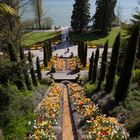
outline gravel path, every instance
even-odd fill
[[[77,49],[77,45],[71,45],[71,46],[66,42],[62,43],[64,44],[59,45],[58,49],[57,50],[53,50],[53,56],[57,56],[55,55],[58,54],[58,56],[69,57],[71,55],[71,51],[75,57],[76,56],[78,55]],[[35,64],[37,55],[39,57],[41,62],[39,63],[43,63],[43,49],[39,49],[41,50],[30,50],[31,52],[35,57],[33,60],[34,66]],[[92,52],[94,52],[95,54],[96,49],[94,48],[88,48],[87,57],[87,63],[89,63],[89,60],[91,56]],[[100,56],[101,56],[103,52],[103,48],[98,49],[100,50]],[[109,48],[108,51],[110,54],[112,50],[112,48]],[[27,54],[28,54],[28,50],[25,50],[24,53]],[[69,51],[67,53],[67,47],[69,47]]]

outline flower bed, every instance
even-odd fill
[[[47,95],[44,99],[39,105],[35,111],[35,114],[38,116],[33,120],[35,121],[29,122],[30,134],[30,138],[33,140],[40,140],[44,139],[49,140],[56,140],[57,134],[55,128],[58,124],[58,120],[60,112],[60,102],[61,98],[62,88],[60,84],[56,84],[52,87],[51,87]]]
[[[57,58],[55,65],[56,70],[58,71],[62,71],[64,67],[64,60],[60,58]]]
[[[55,65],[56,61],[56,57],[52,56],[54,57],[51,57],[50,62],[49,60],[48,65],[49,66],[45,67],[43,62],[40,66],[42,71],[44,71],[49,70],[50,72],[52,65]]]
[[[68,70],[75,70],[76,68],[75,58],[71,58],[67,59],[66,63],[67,69]]]
[[[31,50],[38,50],[42,49],[43,45],[44,44],[35,44],[31,46]]]
[[[69,87],[72,93],[71,96],[71,100],[78,113],[78,115],[82,123],[82,130],[87,140],[123,140],[127,139],[127,134],[124,129],[122,124],[118,123],[117,119],[112,117],[106,117],[106,116],[101,114],[97,105],[94,104],[90,99],[85,97],[83,89],[76,84],[71,84],[73,83],[69,84]]]

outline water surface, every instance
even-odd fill
[[[49,16],[53,19],[54,23],[54,25],[59,26],[59,25],[64,26],[70,26],[70,23],[71,17],[74,1],[75,0],[43,0],[43,4],[44,14],[45,16]],[[122,13],[122,17],[123,21],[124,21],[128,22],[130,18],[131,18],[133,13],[135,13],[136,10],[134,9],[139,6],[137,2],[137,0],[118,0],[117,5],[120,5]],[[95,12],[95,1],[97,0],[89,0],[91,5],[91,8],[90,11],[92,17]],[[33,16],[33,14],[31,14],[31,10],[27,10],[29,11],[25,13],[22,19],[32,18]]]

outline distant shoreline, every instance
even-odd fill
[[[61,28],[59,28],[56,30],[55,31],[55,26],[53,26],[52,29],[32,29],[22,30],[22,32],[51,32],[63,30],[68,29],[71,27],[69,26],[61,26]]]
[[[70,26],[71,16],[73,8],[74,0],[43,0],[44,1],[43,3],[44,13],[46,13],[45,17],[46,16],[48,16],[52,18],[54,22],[53,26],[60,26],[60,25],[65,27]],[[128,22],[131,18],[133,13],[136,13],[135,8],[139,6],[137,2],[137,0],[118,0],[118,5],[119,3],[122,8],[122,18],[124,22]],[[30,7],[25,13],[21,20],[28,19],[30,19],[34,17],[32,12],[31,11]],[[91,6],[92,7],[90,11],[92,17],[95,12],[96,7],[95,6],[95,0],[90,0]]]

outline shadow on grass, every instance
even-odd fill
[[[77,41],[77,40],[90,41],[102,39],[108,36],[108,34],[100,34],[102,33],[95,31],[91,31],[93,32],[84,33],[78,34],[80,33],[71,33],[72,40]]]

